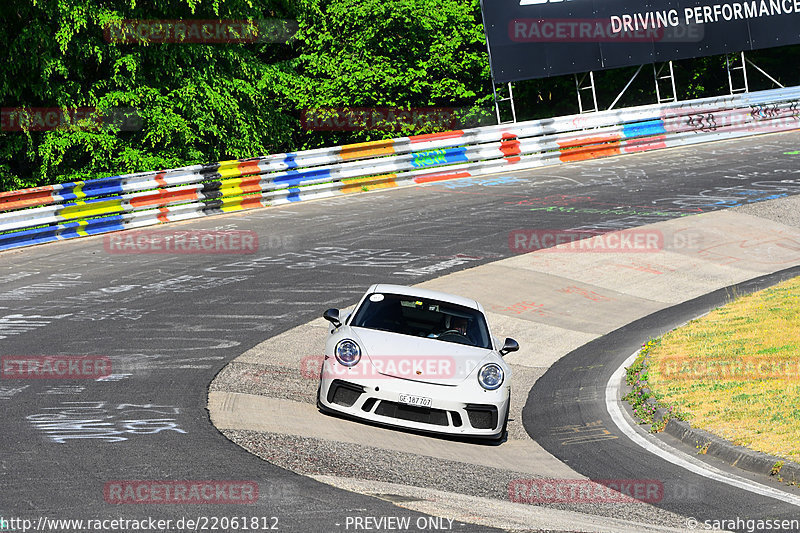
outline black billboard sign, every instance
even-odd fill
[[[706,56],[800,43],[800,0],[481,0],[484,23],[489,43],[493,79],[499,83]]]

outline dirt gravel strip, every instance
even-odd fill
[[[514,530],[629,531],[682,530],[686,519],[648,504],[596,504],[537,506],[510,502],[507,491],[509,479],[582,479],[581,475],[564,465],[530,439],[522,426],[521,409],[533,384],[555,361],[584,344],[644,316],[717,289],[800,264],[800,199],[792,197],[643,226],[635,230],[660,236],[662,246],[656,251],[577,250],[569,245],[520,255],[425,282],[419,286],[474,298],[484,304],[494,336],[517,338],[522,349],[505,357],[515,371],[508,440],[499,446],[484,446],[381,428],[320,414],[314,403],[317,380],[302,368],[307,358],[321,355],[328,324],[320,318],[259,344],[226,366],[210,385],[208,407],[213,424],[235,443],[273,463],[335,485],[368,494],[414,495],[415,500],[400,505],[440,516]]]

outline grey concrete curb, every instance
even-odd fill
[[[779,457],[756,451],[734,444],[729,441],[698,428],[692,428],[689,423],[672,418],[667,421],[665,432],[686,444],[704,452],[698,452],[718,458],[731,465],[747,471],[770,476],[774,476],[773,469],[778,463],[782,463],[777,473],[784,482],[800,482],[800,464],[785,460]]]
[[[733,443],[709,432],[698,428],[692,428],[688,422],[673,418],[669,418],[664,428],[664,432],[676,438],[682,442],[700,451],[698,453],[712,456],[743,470],[768,476],[780,476],[782,482],[800,484],[800,464],[776,456],[753,450]],[[669,409],[662,407],[655,410],[652,425],[659,424],[670,413]],[[621,386],[621,394],[620,401],[631,404],[623,399],[633,388],[623,379]],[[653,396],[649,396],[644,402],[656,408],[659,403]],[[648,394],[652,394],[651,389],[647,385],[641,390]],[[644,362],[645,367],[649,366],[649,357],[645,357]],[[782,463],[777,472],[772,472],[778,463]],[[637,416],[633,414],[633,418],[639,420]]]
[[[696,452],[714,457],[743,470],[768,476],[779,475],[784,482],[800,483],[800,464],[789,461],[782,458],[740,446],[702,429],[694,428],[687,422],[673,418],[669,418],[663,431],[684,443],[698,450],[706,450]],[[653,424],[659,424],[670,411],[665,408],[658,408],[653,416]],[[633,389],[623,380],[622,387],[622,398]],[[658,403],[651,395],[645,402],[654,406]],[[778,463],[782,463],[777,473],[773,473],[773,469]],[[651,392],[648,387],[642,387],[643,391]]]

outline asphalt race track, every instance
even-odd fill
[[[581,347],[559,360],[540,378],[532,389],[523,412],[523,423],[531,437],[564,463],[591,479],[640,479],[660,480],[663,485],[663,499],[657,506],[682,515],[700,520],[725,520],[737,517],[748,519],[796,520],[800,511],[797,507],[768,497],[750,494],[746,498],[740,490],[707,479],[679,468],[637,446],[627,439],[585,432],[580,446],[564,446],[564,435],[552,430],[565,427],[585,428],[592,424],[604,427],[614,427],[604,401],[605,388],[613,372],[646,341],[726,303],[732,293],[745,294],[759,290],[800,274],[800,266],[711,293],[645,317]],[[705,456],[707,464],[761,484],[777,487],[782,486],[777,481],[730,467],[721,461]],[[689,447],[666,434],[660,434],[660,438],[685,451]],[[588,359],[597,371],[591,373],[576,370],[584,367]]]
[[[319,316],[325,308],[349,306],[373,282],[413,284],[447,273],[510,256],[509,233],[516,229],[618,229],[800,193],[799,132],[558,166],[531,171],[341,197],[166,226],[171,230],[245,230],[257,233],[260,249],[253,255],[207,254],[109,254],[103,236],[0,253],[0,356],[107,356],[114,374],[101,380],[1,379],[0,516],[57,519],[242,517],[261,517],[281,531],[344,531],[349,516],[421,516],[384,501],[339,490],[270,465],[229,442],[211,425],[205,407],[208,384],[227,362],[264,340]],[[137,505],[108,503],[104,497],[105,485],[123,480],[246,480],[258,482],[258,501],[245,505]],[[575,456],[550,451],[578,471],[595,478],[676,478],[688,475],[637,449],[617,443],[613,449]],[[790,516],[792,508],[703,482],[701,502],[672,509],[684,515],[702,509],[706,515]],[[548,450],[547,436],[535,433],[547,417],[583,416],[583,411],[545,403],[554,386],[573,391],[574,382],[555,374],[566,364],[557,363],[543,379],[540,401],[526,409],[528,431]],[[609,362],[628,356],[640,339],[624,332],[602,349]],[[668,325],[714,302],[712,298],[664,317]],[[456,531],[480,531],[480,526],[452,524]],[[647,322],[642,331],[658,329],[658,323]]]

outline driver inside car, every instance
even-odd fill
[[[458,334],[463,336],[467,336],[468,320],[462,317],[447,315],[445,321],[445,323],[442,330],[437,332],[432,332],[427,336],[431,338],[437,338],[447,333],[452,334]]]
[[[457,332],[458,334],[466,336],[468,323],[467,319],[461,317],[457,317],[453,316],[450,321],[449,331]]]

